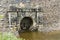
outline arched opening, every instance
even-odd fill
[[[29,28],[33,25],[33,21],[31,17],[25,17],[21,20],[20,25],[21,29],[24,30],[29,30]]]

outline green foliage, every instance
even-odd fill
[[[0,15],[0,19],[4,18],[4,15]]]
[[[0,33],[0,40],[24,40],[22,38],[18,38],[15,35],[9,32],[9,33],[6,32],[2,34],[2,33]],[[25,39],[24,39],[25,40]]]

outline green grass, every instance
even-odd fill
[[[13,34],[9,32],[10,33],[4,32],[6,33],[1,34],[3,33],[0,33],[0,40],[26,40],[22,38],[18,38]]]

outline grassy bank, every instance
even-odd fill
[[[24,40],[26,39],[18,38],[14,35],[14,34],[9,32],[8,34],[7,32],[1,33],[0,31],[0,40]]]

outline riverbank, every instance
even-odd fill
[[[49,32],[46,34],[53,35],[60,34],[60,30],[57,31]]]

